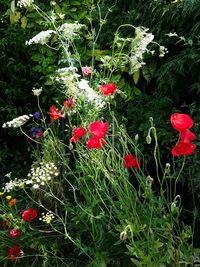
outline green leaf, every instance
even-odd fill
[[[11,7],[10,8],[12,13],[16,12],[15,11],[15,0],[13,0],[11,3]]]
[[[139,80],[140,74],[140,70],[136,71],[133,75],[133,79],[135,84],[137,84]]]
[[[141,95],[141,90],[140,90],[136,87],[134,87],[133,91],[135,95],[139,95],[137,96]]]

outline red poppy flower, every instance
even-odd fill
[[[10,230],[9,233],[12,238],[17,238],[21,236],[21,230],[17,228],[14,228]]]
[[[101,146],[104,146],[106,142],[105,141],[104,139],[100,138],[92,137],[94,138],[90,138],[88,139],[86,144],[88,149],[99,149],[103,147]]]
[[[73,106],[72,105],[76,104],[76,101],[71,98],[68,98],[67,100],[63,102],[63,105],[68,109],[69,109]]]
[[[90,133],[94,136],[93,137],[99,138],[103,138],[105,135],[108,129],[109,123],[107,122],[96,121],[96,122],[91,123],[88,128]]]
[[[133,154],[129,154],[127,155],[123,158],[125,167],[128,168],[132,167],[137,170],[140,166],[141,165],[140,160],[136,158]]]
[[[89,76],[92,72],[92,68],[87,66],[81,68],[83,76],[85,77]]]
[[[181,140],[185,142],[189,142],[195,139],[196,137],[196,135],[189,130],[187,129],[184,130],[180,132],[180,136]]]
[[[8,255],[11,261],[16,261],[17,259],[20,255],[21,250],[19,246],[17,245],[15,245],[9,249],[9,251]]]
[[[81,138],[82,137],[87,133],[85,129],[81,127],[77,127],[79,128],[75,128],[73,132],[73,134],[76,138],[77,137]]]
[[[62,115],[62,111],[58,109],[54,106],[51,106],[50,108],[50,112],[48,113],[50,116],[50,120],[52,121],[56,120],[60,118],[61,118],[65,117]]]
[[[80,138],[76,136],[72,136],[72,138],[68,141],[73,142],[80,142]]]
[[[181,140],[182,141],[179,141],[177,145],[171,150],[173,151],[171,151],[174,156],[189,155],[195,154],[194,153],[194,149],[196,148],[196,144],[188,142],[185,142]]]
[[[115,84],[113,83],[108,83],[110,84],[101,85],[99,89],[100,90],[102,94],[106,95],[110,95],[114,94],[114,93],[117,88]]]
[[[186,130],[187,128],[191,128],[193,125],[193,121],[191,117],[189,115],[185,114],[177,113],[173,113],[175,114],[172,114],[170,119],[171,121],[172,126],[177,130],[180,131]]]
[[[22,217],[25,221],[29,221],[28,222],[35,219],[37,216],[37,212],[34,208],[30,208],[26,210],[22,213]]]

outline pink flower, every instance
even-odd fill
[[[128,168],[133,167],[136,171],[140,166],[141,164],[139,159],[137,159],[133,154],[129,154],[127,155],[123,158],[125,167]]]
[[[175,114],[172,114],[170,119],[171,121],[172,126],[177,130],[180,131],[186,130],[187,128],[191,128],[193,125],[193,121],[191,117],[189,115],[185,114],[177,113],[173,113]]]
[[[117,88],[115,84],[113,83],[108,83],[110,84],[101,85],[99,89],[100,90],[102,94],[106,95],[110,95],[114,94],[114,93]]]
[[[56,120],[60,118],[61,118],[65,117],[62,115],[62,111],[57,109],[55,106],[51,106],[50,108],[50,112],[48,113],[50,116],[50,120],[52,121]]]
[[[92,137],[94,138],[90,138],[88,139],[86,144],[88,149],[97,149],[102,148],[105,144],[106,143],[104,139],[100,138]]]
[[[92,72],[92,68],[87,66],[80,68],[82,69],[82,73],[84,77],[85,77],[89,76]]]
[[[76,104],[76,101],[71,98],[68,98],[67,100],[63,102],[63,105],[68,109],[69,109],[73,106],[72,105]]]
[[[10,230],[9,233],[12,238],[17,238],[21,236],[21,230],[17,228],[14,228]]]
[[[105,135],[108,129],[109,123],[107,122],[96,121],[96,122],[91,123],[88,128],[90,133],[94,136],[93,137],[99,138],[103,138]]]
[[[171,150],[173,151],[171,151],[174,156],[189,155],[195,154],[194,153],[194,149],[196,148],[196,144],[189,142],[185,142],[181,140],[182,141],[179,141],[177,145]]]

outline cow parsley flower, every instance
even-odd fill
[[[32,167],[30,173],[28,174],[28,178],[27,182],[33,185],[33,189],[37,189],[41,186],[43,186],[55,177],[59,175],[59,171],[57,167],[56,167],[54,163],[49,163],[41,162],[39,166],[37,167]]]
[[[52,34],[56,33],[55,31],[51,30],[45,30],[47,31],[42,31],[36,35],[28,41],[26,41],[27,46],[28,45],[35,44],[41,44],[43,45],[47,43],[52,35]]]
[[[23,115],[16,118],[10,121],[3,124],[2,127],[5,128],[15,128],[20,127],[26,123],[33,115],[31,114],[27,115]]]
[[[9,192],[18,187],[18,188],[22,188],[23,187],[25,183],[25,179],[20,179],[16,178],[13,180],[8,181],[10,182],[5,183],[4,187],[2,188],[3,192]]]
[[[61,31],[63,35],[66,39],[71,40],[78,36],[78,34],[77,33],[86,25],[80,24],[76,22],[77,23],[65,23],[63,24],[59,27],[59,31]]]
[[[86,79],[81,79],[78,83],[78,88],[80,89],[79,91],[83,99],[89,102],[94,104],[95,108],[96,107],[102,108],[105,104],[102,97],[95,92],[89,85],[89,81],[85,80]]]
[[[51,211],[49,211],[45,214],[43,211],[42,216],[42,217],[38,219],[40,220],[47,224],[50,224],[55,217]]]
[[[17,6],[22,7],[28,8],[29,7],[34,3],[34,0],[20,0],[17,2]]]

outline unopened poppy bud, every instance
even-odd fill
[[[120,233],[120,240],[126,240],[127,236],[126,235],[126,231],[124,231]]]
[[[139,139],[139,135],[137,133],[135,136],[135,141],[137,142]]]
[[[151,136],[149,134],[146,138],[146,140],[147,144],[151,144]]]

